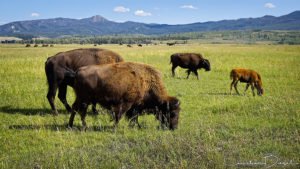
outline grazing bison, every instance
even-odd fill
[[[38,44],[35,44],[34,47],[38,47]]]
[[[53,56],[48,58],[45,64],[45,70],[49,87],[47,97],[53,112],[56,116],[58,113],[54,103],[55,96],[58,88],[58,96],[59,98],[69,112],[71,108],[67,102],[66,97],[67,85],[73,86],[69,78],[65,78],[65,72],[68,70],[76,71],[78,69],[83,66],[89,65],[102,64],[121,62],[123,61],[122,57],[118,54],[109,50],[103,49],[87,48],[89,49],[77,49],[69,51],[59,53]],[[95,107],[93,109],[96,113]]]
[[[176,44],[176,42],[172,43],[167,43],[168,46],[172,46]]]
[[[162,126],[166,126],[172,130],[177,128],[180,108],[178,99],[168,95],[162,81],[161,74],[156,70],[150,66],[143,64],[127,62],[120,62],[122,63],[108,64],[100,66],[97,65],[81,67],[76,73],[68,73],[70,78],[74,77],[74,88],[76,95],[76,99],[72,107],[73,111],[70,117],[69,126],[72,127],[76,111],[80,111],[83,128],[85,131],[86,127],[85,117],[88,105],[92,103],[98,103],[107,109],[112,111],[115,119],[115,125],[117,125],[123,114],[127,112],[131,113],[127,117],[135,118],[137,123],[137,116],[142,113],[143,110],[148,110],[155,114],[157,119],[160,120]]]
[[[193,72],[197,77],[197,79],[199,79],[197,70],[203,68],[207,71],[209,71],[211,70],[210,66],[210,62],[206,59],[203,58],[201,54],[193,53],[175,53],[170,56],[170,63],[172,63],[172,75],[174,78],[175,74],[175,70],[177,66],[188,69],[187,72],[187,78],[189,78],[190,72]]]
[[[138,44],[138,47],[142,47],[142,44]]]
[[[238,69],[232,69],[232,70],[230,74],[230,78],[233,79],[230,89],[230,95],[231,93],[233,85],[238,95],[239,93],[237,87],[238,81],[245,83],[247,83],[246,87],[244,92],[246,92],[249,86],[251,85],[253,96],[255,96],[254,89],[255,88],[257,89],[257,93],[259,96],[263,95],[264,91],[262,87],[262,83],[261,76],[256,72],[252,70],[248,69],[236,68]]]
[[[25,48],[26,47],[31,47],[31,45],[30,44],[26,44]]]
[[[132,47],[129,43],[127,46],[128,47]]]

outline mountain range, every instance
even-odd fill
[[[300,11],[296,11],[289,14],[277,17],[268,15],[257,18],[244,18],[233,20],[227,20],[204,22],[200,22],[188,24],[169,25],[167,24],[149,24],[129,21],[120,23],[118,22],[111,21],[99,15],[94,16],[89,18],[81,19],[57,18],[51,19],[45,19],[13,22],[6,24],[0,26],[0,36],[13,36],[22,34],[35,36],[37,37],[41,36],[48,37],[58,37],[66,35],[95,35],[128,34],[135,34],[156,35],[177,33],[190,32],[213,31],[240,30],[292,30],[300,30]]]

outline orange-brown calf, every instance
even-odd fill
[[[261,96],[262,94],[263,96],[264,91],[262,87],[262,82],[261,77],[258,73],[253,70],[240,68],[232,69],[232,70],[230,74],[230,78],[233,80],[231,84],[230,91],[230,95],[231,93],[233,85],[238,95],[239,93],[237,89],[237,85],[238,81],[245,83],[247,83],[246,87],[244,92],[246,92],[249,86],[251,86],[253,96],[255,96],[254,89],[255,87],[257,90],[257,94]]]

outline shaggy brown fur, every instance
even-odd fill
[[[177,66],[188,69],[187,72],[188,73],[187,77],[187,79],[192,71],[197,77],[197,79],[199,79],[198,75],[197,70],[203,68],[207,71],[209,71],[211,70],[210,66],[210,62],[208,60],[203,58],[201,54],[193,53],[175,53],[177,54],[172,54],[170,57],[170,63],[172,63],[172,75],[174,78],[175,74],[175,70]]]
[[[73,105],[73,111],[68,125],[72,127],[75,114],[75,111],[80,111],[83,127],[84,130],[86,127],[85,117],[86,115],[87,105],[96,102],[114,113],[115,125],[117,125],[123,114],[129,111],[128,118],[133,118],[137,123],[137,117],[144,109],[151,110],[156,115],[157,119],[161,121],[162,125],[167,125],[170,129],[174,129],[177,127],[180,109],[179,104],[179,100],[176,98],[168,95],[162,81],[160,73],[152,67],[144,64],[125,62],[120,63],[99,66],[88,66],[80,68],[75,77],[74,89],[76,94],[76,99]]]
[[[69,51],[59,53],[54,56],[48,58],[45,64],[45,70],[48,82],[49,87],[47,97],[52,109],[54,115],[57,115],[58,113],[54,103],[55,96],[58,88],[58,96],[59,98],[69,112],[71,108],[67,102],[66,97],[67,85],[73,86],[72,82],[67,78],[65,78],[65,74],[67,70],[70,71],[75,71],[81,67],[86,65],[105,64],[109,63],[122,62],[123,58],[118,54],[109,50],[96,48],[91,48],[87,49],[77,49]],[[96,110],[94,107],[94,113]]]
[[[233,69],[230,74],[230,78],[233,80],[231,84],[230,91],[230,95],[231,93],[233,85],[238,95],[239,93],[237,89],[237,85],[238,81],[245,83],[247,83],[245,90],[245,93],[250,85],[251,85],[253,96],[255,96],[254,89],[255,87],[257,90],[257,94],[261,96],[262,95],[264,94],[264,91],[262,87],[262,82],[261,77],[258,73],[253,70],[240,68],[235,68],[237,69]]]

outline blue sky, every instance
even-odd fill
[[[72,18],[77,19],[90,17],[96,15],[100,15],[109,20],[120,22],[131,21],[150,23],[183,24],[196,22],[215,21],[226,19],[232,19],[254,17],[260,17],[266,15],[270,15],[279,16],[287,14],[296,10],[300,10],[300,0],[1,0],[0,7],[0,25],[14,21],[45,19],[59,17]]]

